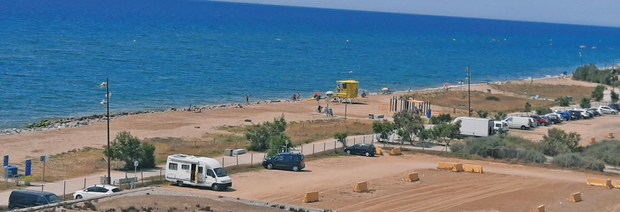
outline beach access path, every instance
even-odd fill
[[[95,184],[100,184],[100,178],[106,175],[105,171],[95,174],[58,181],[42,183],[43,182],[33,182],[31,186],[21,189],[37,190],[41,190],[54,193],[58,195],[69,194]],[[236,157],[225,156],[213,157],[218,160],[226,167],[232,167],[238,165],[253,165],[260,166],[260,164],[265,157],[265,153],[250,152]],[[297,146],[294,151],[300,152],[306,155],[311,155],[328,151],[332,151],[337,148],[341,148],[342,144],[334,139],[326,139]],[[120,179],[127,177],[136,177],[139,181],[143,178],[165,175],[165,171],[161,166],[155,169],[141,170],[137,172],[129,171],[128,172],[116,171],[111,172],[112,181],[116,182]],[[379,146],[389,146],[394,147],[399,145],[389,144],[381,144],[374,142],[374,134],[368,135],[349,136],[346,141],[348,146],[360,143],[373,143]],[[12,190],[8,190],[0,192],[0,205],[8,205],[8,199]],[[436,146],[428,148],[414,147],[407,145],[407,148],[420,149],[436,151],[444,151],[444,146]]]

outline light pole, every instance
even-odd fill
[[[471,117],[471,84],[471,71],[469,66],[466,66],[467,77],[468,89],[468,117]]]
[[[111,184],[111,168],[110,147],[110,98],[111,94],[109,90],[109,80],[110,79],[106,78],[106,81],[101,83],[100,86],[105,89],[105,98],[101,103],[105,105],[106,105],[107,128],[107,152],[108,150],[107,159],[107,169],[106,184]]]

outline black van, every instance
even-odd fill
[[[11,192],[9,199],[9,209],[24,208],[43,205],[60,202],[62,200],[54,194],[49,192],[30,190],[16,190]]]
[[[262,164],[264,168],[271,169],[289,169],[294,171],[298,171],[302,170],[305,166],[304,161],[304,157],[302,154],[298,153],[292,153],[284,152],[286,153],[281,153],[273,157],[265,159]]]

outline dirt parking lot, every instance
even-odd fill
[[[374,158],[347,156],[310,161],[306,163],[308,171],[298,172],[269,170],[241,173],[232,175],[235,190],[224,193],[185,187],[166,186],[165,189],[177,191],[191,191],[251,199],[256,199],[319,208],[327,208],[342,211],[531,211],[540,204],[544,204],[548,211],[620,211],[620,189],[607,189],[589,186],[585,182],[585,178],[595,176],[620,180],[620,176],[601,176],[595,173],[588,173],[482,161],[470,161],[423,154],[414,154],[399,156],[383,156]],[[486,174],[463,173],[435,170],[438,161],[448,161],[470,163],[484,165]],[[321,202],[311,203],[302,203],[304,192],[320,191]],[[371,192],[365,193],[356,193],[352,191],[354,183],[368,180]],[[421,180],[413,183],[404,182],[401,177],[412,171],[419,172]],[[583,192],[584,202],[570,203],[567,199],[573,192]]]
[[[535,141],[539,141],[542,140],[543,136],[547,134],[548,129],[555,128],[561,129],[567,132],[576,132],[581,135],[581,139],[580,144],[585,146],[589,144],[590,138],[594,138],[598,141],[606,139],[609,133],[614,133],[617,139],[620,135],[620,115],[603,115],[590,119],[584,120],[566,121],[560,124],[548,126],[540,126],[530,130],[510,129],[510,134]]]

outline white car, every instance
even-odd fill
[[[618,111],[607,106],[601,106],[596,110],[598,110],[600,114],[618,114]]]
[[[119,188],[114,186],[108,185],[95,185],[93,186],[85,188],[87,189],[75,191],[73,195],[74,199],[78,199],[95,197],[98,196],[109,195],[113,193],[119,192],[122,190]]]

